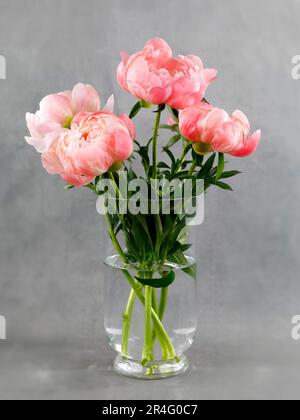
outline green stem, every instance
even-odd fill
[[[198,162],[194,161],[189,171],[188,176],[193,175],[194,172],[196,167],[197,167],[197,163]]]
[[[159,343],[162,350],[162,355],[164,360],[168,360],[176,358],[176,354],[173,346],[164,327],[160,321],[159,318],[153,308],[151,308],[151,314]],[[120,245],[112,228],[110,220],[107,214],[106,216],[107,226],[111,239],[123,262],[127,262],[126,257]],[[135,280],[132,277],[128,271],[124,270],[122,272],[130,284],[136,295],[143,305],[145,305],[145,298],[143,294],[136,284]]]
[[[159,303],[158,311],[156,311],[160,321],[162,321],[165,311],[167,302],[168,290],[167,286],[166,288],[161,288],[160,302]],[[153,348],[156,338],[156,334],[155,330],[153,330],[152,337],[152,342],[151,347]]]
[[[160,304],[159,302],[158,315],[160,320],[164,319],[163,318],[166,307],[168,292],[168,287],[166,287],[161,289]]]
[[[156,289],[154,288],[152,288],[152,306],[155,312],[157,313],[157,308],[156,293]]]
[[[128,357],[128,353],[129,339],[130,331],[132,316],[134,305],[136,298],[136,294],[133,288],[130,293],[127,305],[125,311],[123,315],[123,323],[122,338],[121,349],[123,357]],[[113,230],[108,214],[104,217],[106,218],[107,228],[111,239],[114,246],[123,262],[127,264],[127,260],[125,255]]]
[[[160,122],[161,116],[161,111],[159,106],[157,111],[155,123],[153,137],[153,179],[156,179],[157,177],[157,151],[158,135]]]
[[[130,330],[133,311],[134,306],[136,299],[136,295],[134,290],[132,289],[130,293],[127,305],[125,311],[123,315],[123,320],[122,341],[122,348],[121,346],[122,355],[127,358],[129,356],[128,352],[129,340]]]
[[[176,358],[175,350],[167,333],[156,312],[152,306],[152,291],[150,286],[151,295],[148,289],[146,298],[138,287],[135,280],[134,280],[127,270],[122,271],[132,287],[132,294],[130,294],[129,301],[126,309],[128,309],[129,317],[124,321],[125,327],[125,339],[124,337],[125,354],[128,353],[128,342],[130,330],[131,317],[134,303],[135,300],[134,295],[138,298],[145,307],[145,334],[146,340],[145,353],[147,359],[151,360],[152,351],[151,342],[152,337],[151,317],[153,320],[154,329],[162,351],[162,357],[164,360],[168,360]],[[107,214],[105,217],[109,234],[113,244],[123,262],[127,264],[127,259],[113,230],[109,216]],[[160,119],[158,117],[158,125]],[[112,174],[110,175],[114,178]]]
[[[168,335],[164,327],[155,311],[151,307],[151,315],[158,340],[162,350],[162,355],[164,360],[168,360],[176,358],[176,354],[174,348]],[[138,289],[134,280],[131,276],[127,270],[122,270],[124,275],[134,290],[138,298],[144,306],[145,304],[145,298],[142,292]]]
[[[118,186],[114,176],[112,172],[108,172],[109,177],[113,183],[116,189],[116,191],[120,199],[122,198],[120,193],[119,186]]]
[[[142,356],[142,363],[144,366],[147,365],[150,360],[151,362],[152,356],[151,342],[152,332],[151,323],[152,315],[151,310],[152,312],[152,287],[150,286],[146,286],[145,289],[145,329],[144,344]]]
[[[152,307],[157,314],[158,309],[157,308],[157,303],[156,290],[153,286],[152,291]],[[155,340],[154,338],[154,342],[152,338],[151,343],[151,358],[154,359],[154,351],[153,347],[154,347]],[[156,338],[156,335],[154,327],[152,329],[151,336]]]
[[[120,257],[124,263],[127,263],[127,260],[126,255],[125,255],[113,230],[110,219],[108,214],[106,214],[105,217],[106,222],[108,231],[112,242]]]

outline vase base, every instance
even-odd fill
[[[138,361],[125,358],[119,354],[114,361],[114,371],[120,374],[131,377],[139,379],[147,379],[149,380],[166,378],[178,375],[183,373],[187,370],[189,365],[188,360],[183,354],[178,360],[164,361],[154,361],[149,364],[149,366],[144,366]]]

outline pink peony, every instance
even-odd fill
[[[114,164],[129,158],[133,151],[133,145],[135,134],[135,128],[132,122],[127,115],[123,115],[117,116],[108,112],[88,113],[85,112],[77,114],[72,123],[71,130],[67,130],[58,134],[52,143],[48,151],[42,154],[42,160],[44,168],[51,174],[58,174],[67,182],[75,186],[81,186],[89,183],[97,176],[106,173]]]
[[[203,143],[211,146],[214,151],[225,153],[238,157],[244,157],[249,155],[254,152],[260,141],[261,135],[261,130],[256,131],[252,136],[249,136],[250,132],[250,124],[247,118],[241,111],[237,110],[230,116],[226,111],[216,108],[203,102],[197,106],[190,107],[179,112],[179,128],[182,135],[187,139],[196,143]]]
[[[147,102],[154,104],[165,104],[177,109],[181,109],[198,104],[203,99],[206,90],[209,84],[216,79],[217,70],[211,69],[204,69],[203,64],[200,58],[194,55],[173,57],[172,51],[167,43],[159,37],[148,42],[142,51],[136,53],[130,56],[126,53],[121,53],[121,62],[118,67],[117,74],[117,78],[120,85],[127,91],[133,95]]]
[[[26,141],[35,148],[38,152],[43,153],[48,151],[56,137],[54,132],[62,132],[70,127],[73,117],[78,113],[83,111],[90,112],[96,112],[100,111],[100,99],[98,93],[92,86],[79,83],[72,90],[46,96],[40,103],[40,109],[35,114],[27,113],[26,116],[27,125],[32,137],[25,137]],[[113,96],[111,96],[103,110],[109,112],[113,112]]]

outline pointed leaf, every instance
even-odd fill
[[[197,176],[198,179],[202,179],[203,178],[209,173],[213,166],[216,154],[215,153],[211,156],[210,156],[204,165],[199,172]]]
[[[156,288],[165,288],[169,286],[173,283],[175,279],[175,275],[174,271],[170,271],[167,275],[162,277],[158,279],[146,279],[138,277],[135,278],[142,284],[146,286],[150,286]]]
[[[181,139],[181,135],[179,134],[177,134],[170,139],[165,147],[168,148],[172,147],[173,146]]]
[[[242,173],[242,172],[235,170],[231,170],[233,171],[229,171],[223,172],[222,176],[219,178],[222,179],[230,178]]]
[[[222,189],[230,191],[233,191],[232,187],[226,183],[219,181],[217,181],[213,183],[215,185],[221,188]]]
[[[129,115],[129,118],[132,119],[135,117],[142,108],[140,101],[138,101],[133,107]]]

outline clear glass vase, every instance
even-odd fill
[[[125,200],[107,200],[110,212],[105,215],[110,241],[110,255],[105,261],[106,266],[104,303],[105,311],[105,329],[111,348],[117,352],[113,368],[119,373],[138,378],[157,379],[177,375],[186,371],[188,364],[185,352],[192,345],[197,326],[196,307],[196,263],[194,257],[194,245],[195,226],[203,219],[199,196],[191,196],[191,198],[173,199],[140,200],[141,206],[138,211]],[[121,213],[120,208],[125,204],[131,211]]]
[[[118,353],[114,362],[114,368],[118,373],[138,378],[151,379],[157,379],[177,375],[186,371],[188,367],[188,361],[185,355],[186,350],[192,345],[197,327],[196,298],[196,265],[193,257],[186,256],[186,261],[184,265],[167,261],[163,267],[154,267],[152,271],[142,272],[134,266],[124,264],[117,254],[107,258],[105,262],[107,268],[106,272],[104,301],[105,315],[105,329],[110,347]],[[150,361],[143,360],[145,351],[145,335],[147,320],[145,316],[145,304],[144,300],[146,294],[151,295],[151,303],[154,310],[151,315]],[[150,279],[154,283],[164,273],[173,273],[174,281],[167,287],[162,288],[146,286],[136,279]]]

